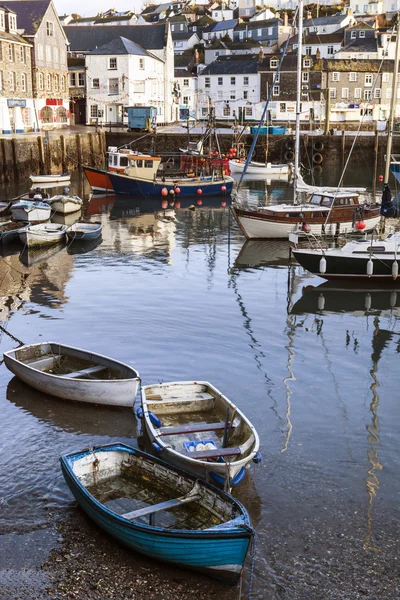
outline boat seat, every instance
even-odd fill
[[[239,456],[241,453],[241,449],[238,447],[230,447],[226,448],[218,448],[211,450],[187,452],[190,457],[195,459],[218,458],[230,456]]]
[[[210,423],[200,422],[174,427],[173,426],[167,427],[162,427],[157,431],[158,435],[162,436],[177,435],[181,435],[198,432],[206,432],[224,430],[226,425],[225,422],[218,422]],[[228,421],[228,428],[230,427],[230,423]]]
[[[171,396],[156,394],[146,395],[147,403],[161,404],[162,403],[183,403],[200,401],[209,400],[214,400],[214,396],[208,393],[199,392],[190,397],[188,394],[188,397]]]
[[[165,510],[183,505],[197,500],[201,498],[201,494],[199,491],[199,486],[197,482],[192,490],[186,495],[178,498],[166,501],[127,513],[120,515],[122,517],[126,519],[131,520]]]
[[[49,368],[53,367],[55,360],[62,358],[58,355],[53,355],[49,356],[42,356],[42,358],[36,358],[32,360],[26,361],[22,364],[26,364],[25,365],[41,371]]]
[[[100,365],[96,365],[96,366],[91,367],[74,372],[61,375],[60,376],[60,377],[67,378],[77,378],[91,375],[107,369],[108,367]]]

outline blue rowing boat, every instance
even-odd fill
[[[68,486],[82,509],[106,532],[128,547],[150,557],[199,571],[230,584],[235,584],[239,579],[254,532],[246,509],[230,495],[178,468],[171,466],[157,458],[120,443],[116,443],[65,455],[60,458],[62,471]]]

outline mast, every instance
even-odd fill
[[[394,67],[392,87],[392,93],[388,126],[388,128],[386,158],[384,184],[388,184],[390,169],[392,147],[393,125],[397,100],[397,87],[400,51],[400,15],[398,12],[397,16],[396,41]]]
[[[296,110],[295,153],[294,176],[294,201],[296,204],[297,192],[297,186],[299,170],[300,139],[300,118],[301,114],[300,110],[301,104],[301,87],[302,83],[301,79],[302,65],[302,54],[303,20],[303,0],[299,0],[298,5],[298,44],[297,53],[298,51],[297,60],[297,82],[296,105]]]

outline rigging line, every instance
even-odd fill
[[[255,148],[260,132],[261,126],[265,119],[273,91],[275,85],[286,54],[289,43],[291,37],[292,31],[289,31],[287,39],[285,43],[280,61],[272,83],[270,87],[266,103],[260,120],[249,151],[244,168],[241,175],[236,191],[238,192],[241,185],[249,164],[250,164]],[[295,23],[298,12],[298,7],[293,18],[293,23]]]
[[[19,344],[19,346],[24,346],[25,344],[15,336],[9,332],[8,332],[6,328],[1,325],[0,326],[0,330],[3,332],[13,340]]]

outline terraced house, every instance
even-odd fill
[[[19,33],[31,49],[30,53],[32,96],[33,96],[30,110],[25,113],[25,129],[38,130],[44,128],[60,127],[69,125],[69,102],[67,56],[67,38],[61,26],[52,0],[9,0],[3,4],[5,10],[13,11],[17,20]]]
[[[17,33],[18,26],[17,17],[15,12],[4,7],[0,7],[0,128],[3,133],[24,132],[25,128],[31,123],[33,112],[32,85],[31,52],[31,45]]]

